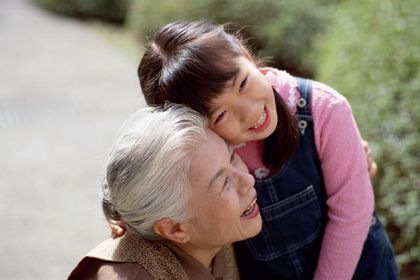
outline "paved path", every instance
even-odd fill
[[[0,233],[0,279],[64,279],[83,254],[109,234],[100,209],[100,186],[108,148],[113,141],[117,129],[125,118],[137,108],[144,104],[139,94],[136,73],[137,62],[121,53],[91,29],[76,21],[54,16],[35,7],[30,1],[18,0],[0,0],[0,219],[2,226]]]

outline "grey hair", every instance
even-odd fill
[[[188,202],[191,196],[188,174],[193,151],[207,136],[207,119],[195,111],[186,106],[169,104],[164,107],[145,108],[138,111],[126,121],[120,130],[118,139],[113,147],[108,160],[104,189],[103,207],[105,215],[108,219],[122,220],[128,227],[148,239],[154,239],[159,238],[153,229],[153,225],[158,219],[169,218],[175,221],[184,221],[190,218],[190,214],[188,210]]]

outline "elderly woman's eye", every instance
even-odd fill
[[[223,185],[223,189],[229,184],[230,180],[230,178],[228,177],[226,177]]]

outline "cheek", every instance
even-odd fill
[[[227,208],[231,208],[232,195],[227,195],[226,189],[220,193],[214,193],[210,196],[208,196],[204,199],[195,203],[196,208],[198,216],[203,218],[215,220],[219,219],[223,219],[224,216],[227,210]],[[221,191],[220,189],[216,192]]]
[[[274,102],[274,98],[272,85],[270,83],[264,76],[263,79],[260,80],[260,84],[259,85],[262,93],[263,91],[264,93],[270,100]]]
[[[197,218],[199,225],[198,227],[202,233],[210,233],[215,236],[225,236],[232,231],[233,224],[235,223],[234,218],[234,212],[226,205],[218,205],[209,209],[208,209],[206,214],[198,217]]]
[[[227,216],[231,216],[235,208],[238,204],[238,197],[235,195],[236,193],[233,186],[228,186],[220,193],[215,195],[214,197],[210,198],[205,202],[206,206],[206,209],[202,208],[201,210],[206,212],[208,216],[217,219],[223,219]]]
[[[228,121],[220,127],[216,129],[213,129],[213,131],[230,144],[239,144],[240,142],[238,130],[239,125],[237,122],[233,121]]]
[[[257,85],[260,89],[263,88],[271,87],[270,81],[262,74],[263,73],[258,72],[255,77],[255,81],[254,79],[255,85]]]
[[[232,220],[232,219],[236,219],[239,217],[240,207],[240,200],[234,186],[230,186],[230,189],[225,191],[225,194],[223,195],[219,205],[220,209],[219,213],[222,215],[221,219]]]

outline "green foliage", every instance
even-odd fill
[[[129,0],[65,0],[67,1],[59,0],[33,0],[50,10],[61,14],[66,15],[77,17],[85,19],[96,18],[111,22],[123,22],[125,19],[127,13]]]
[[[127,16],[128,27],[143,41],[161,26],[176,20],[206,19],[216,23],[231,22],[245,28],[240,30],[245,38],[251,38],[247,44],[261,57],[271,57],[272,65],[300,76],[313,76],[337,89],[349,99],[363,136],[369,141],[380,169],[374,182],[376,197],[376,209],[385,223],[404,273],[420,273],[420,250],[418,243],[420,228],[419,188],[420,184],[420,103],[417,99],[420,92],[420,11],[416,0],[362,0],[358,1],[340,0],[172,0],[165,1],[145,0],[33,0],[52,10],[63,14],[85,18],[98,18],[114,21],[124,21]]]
[[[420,229],[420,140],[420,104],[419,100],[420,86],[420,33],[417,29],[420,25],[420,11],[416,0],[395,1],[391,0],[363,0],[356,3],[352,1],[343,2],[334,14],[334,20],[324,37],[319,42],[319,57],[317,73],[318,79],[331,85],[347,96],[351,103],[360,128],[364,137],[369,140],[380,168],[379,173],[374,183],[377,203],[376,208],[384,219],[400,263],[405,270],[420,273],[420,250],[418,241]]]
[[[231,22],[245,27],[242,31],[246,38],[252,38],[249,43],[252,49],[260,54],[259,56],[271,58],[273,64],[294,74],[311,76],[314,65],[313,56],[310,55],[315,37],[321,32],[331,10],[338,1],[334,0],[318,0],[314,1],[304,0],[276,0],[248,0],[244,1],[226,0],[176,0],[159,2],[152,0],[132,0],[128,23],[136,33],[142,39],[164,24],[177,20],[190,20],[205,19],[217,23],[224,23]]]

